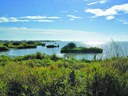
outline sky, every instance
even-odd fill
[[[0,0],[0,40],[54,40],[75,41],[109,41],[113,39],[113,40],[118,41],[128,41],[128,0]]]

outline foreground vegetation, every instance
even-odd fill
[[[103,60],[95,60],[97,61],[92,60],[92,61],[84,59],[82,60],[77,60],[73,58],[66,59],[64,58],[60,58],[55,55],[49,56],[39,53],[35,54],[17,57],[15,58],[11,58],[7,56],[0,56],[0,96],[128,96],[128,58],[121,57],[119,58],[114,58]]]
[[[103,51],[103,49],[95,47],[85,48],[87,47],[78,47],[73,43],[69,43],[61,49],[61,53],[102,53]]]
[[[45,43],[43,43],[39,41],[1,41],[0,44],[0,51],[6,51],[10,49],[11,48],[23,49],[28,48],[36,48],[38,44],[39,45],[45,46]]]

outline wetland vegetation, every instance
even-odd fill
[[[21,56],[14,58],[9,58],[11,57],[1,55],[0,58],[0,95],[3,96],[65,96],[63,95],[70,96],[70,95],[77,96],[127,96],[128,92],[128,58],[126,57],[122,57],[118,58],[114,57],[110,59],[100,60],[88,60],[84,59],[80,60],[76,60],[75,58],[69,58],[67,59],[58,57],[54,55],[49,56],[44,54],[38,53],[35,54],[22,56]]]

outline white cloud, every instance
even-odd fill
[[[116,15],[121,15],[120,12],[124,12],[122,13],[127,14],[128,12],[128,4],[124,4],[120,5],[115,5],[110,8],[106,9],[107,10],[101,9],[86,9],[85,12],[94,14],[95,17],[104,16],[105,16],[107,20],[114,19]]]
[[[54,16],[52,17],[46,17],[49,19],[60,19],[62,17]]]
[[[52,17],[44,16],[25,16],[20,18],[28,19],[32,19],[36,20],[43,19],[60,19],[60,17],[56,16],[50,16]]]
[[[4,23],[9,22],[8,18],[2,17],[0,17],[0,23]]]
[[[38,22],[55,22],[53,21],[57,20],[61,18],[57,16],[25,16],[23,17],[0,17],[0,23],[3,23],[14,22],[12,23],[17,22],[33,22],[31,21]]]
[[[48,17],[44,16],[25,16],[20,18],[29,19],[46,19]]]
[[[128,24],[128,21],[124,19],[118,19],[116,20],[124,24]]]
[[[107,16],[106,18],[107,20],[111,20],[115,18],[114,16]]]
[[[67,15],[67,17],[71,18],[68,20],[74,21],[72,20],[83,18],[78,16],[72,15]]]
[[[28,28],[24,27],[10,27],[8,28],[7,26],[7,29],[16,30],[26,30]]]
[[[91,13],[95,15],[96,17],[101,16],[108,16],[117,15],[117,11],[109,9],[105,10],[99,9],[86,9],[85,12]]]
[[[89,3],[88,5],[101,4],[103,4],[107,2],[107,0],[97,0],[99,1]]]
[[[62,17],[54,16],[25,16],[20,18],[27,19],[28,19],[32,21],[39,22],[54,22],[54,20],[57,20],[61,18]]]
[[[10,17],[9,20],[11,22],[28,22],[30,20],[24,20],[18,19],[14,17]]]
[[[103,4],[107,2],[107,0],[101,0],[99,1],[101,5],[102,4]]]
[[[4,17],[0,17],[0,23],[15,22],[28,22],[30,20],[21,20],[14,17],[8,17],[10,18]]]
[[[32,21],[39,22],[54,22],[54,20],[34,20]]]
[[[88,4],[86,5],[93,5],[99,3],[97,2],[93,2]]]

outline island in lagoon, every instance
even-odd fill
[[[46,45],[47,48],[52,48],[59,47],[59,45]]]

